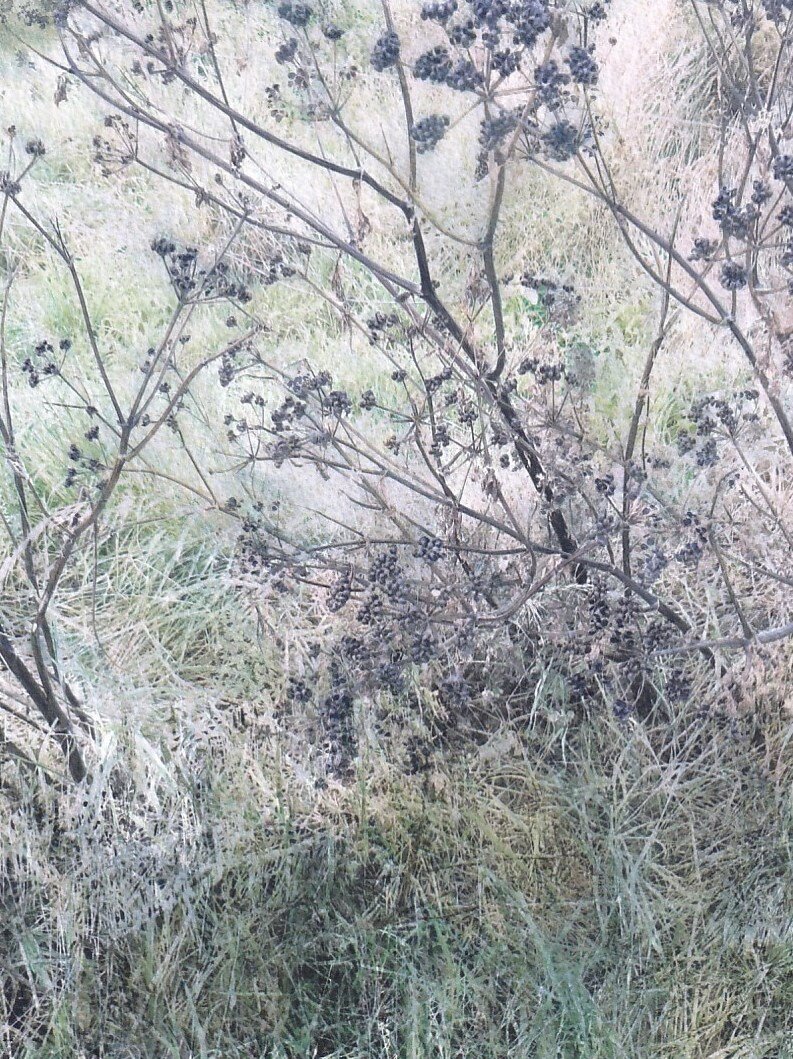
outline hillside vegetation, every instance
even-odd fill
[[[0,5],[0,351],[0,1055],[15,1059],[763,1059],[793,1058],[793,609],[793,400],[793,8],[786,0],[451,3],[447,17],[411,1],[331,0],[311,7],[254,0],[16,0]],[[470,14],[477,36],[456,67],[420,66]],[[493,66],[505,41],[522,52],[521,67]]]

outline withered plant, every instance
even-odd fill
[[[705,224],[682,179],[652,217],[643,215],[624,192],[602,90],[600,52],[612,45],[609,3],[574,0],[449,0],[415,9],[372,8],[369,27],[333,21],[323,7],[291,0],[266,6],[280,81],[249,86],[230,65],[227,42],[246,17],[247,4],[68,0],[54,8],[64,78],[87,87],[108,110],[95,153],[108,180],[137,169],[191,193],[204,241],[180,246],[167,230],[152,245],[173,283],[174,309],[160,344],[145,356],[137,384],[119,393],[94,332],[77,264],[61,234],[25,205],[24,178],[45,147],[34,143],[3,179],[3,215],[19,210],[71,276],[93,365],[91,379],[71,377],[69,336],[56,349],[47,338],[20,368],[30,385],[59,391],[85,417],[85,437],[68,452],[74,504],[52,512],[14,451],[13,407],[6,399],[2,424],[5,459],[17,502],[6,523],[29,602],[29,625],[3,628],[2,660],[66,751],[75,779],[85,772],[74,727],[89,721],[60,672],[53,614],[60,582],[76,548],[86,546],[123,472],[144,458],[153,435],[169,429],[193,466],[186,488],[240,521],[240,581],[298,593],[332,635],[325,651],[328,725],[344,745],[353,697],[360,691],[402,693],[419,682],[460,708],[488,684],[513,697],[526,687],[534,660],[554,657],[580,705],[605,688],[621,712],[651,709],[659,693],[685,698],[693,672],[721,677],[734,659],[791,635],[793,625],[779,595],[791,586],[789,489],[770,488],[768,467],[788,467],[793,456],[789,379],[793,362],[793,10],[787,0],[690,1],[680,15],[696,21],[714,73],[710,109],[721,160]],[[536,180],[552,181],[558,195],[582,193],[610,217],[655,292],[656,326],[620,440],[604,436],[594,412],[590,351],[577,338],[581,305],[577,281],[536,255],[529,261],[504,236],[514,202]],[[659,362],[676,356],[675,330],[689,317],[745,362],[739,385],[696,394],[670,431],[654,423],[653,381]],[[365,348],[380,364],[378,385],[357,391],[306,356],[288,363],[269,325],[270,294],[286,287],[298,306],[317,303],[335,328],[339,361]],[[217,451],[195,431],[194,381],[214,364],[217,388],[236,400]],[[325,520],[300,533],[269,519],[266,496],[275,475],[289,472],[298,498]],[[188,322],[209,301],[222,305],[233,337],[222,349],[190,352]],[[208,481],[209,456],[238,481],[234,496],[217,497]],[[454,181],[453,209],[436,194]],[[688,503],[680,477],[700,483]]]

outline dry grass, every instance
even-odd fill
[[[530,715],[508,717],[478,746],[463,730],[466,752],[432,754],[422,776],[405,776],[394,743],[369,730],[355,783],[321,790],[306,781],[306,747],[297,745],[304,718],[291,716],[288,735],[259,699],[238,732],[225,714],[193,691],[174,709],[135,709],[104,741],[92,787],[60,798],[7,773],[4,871],[7,1047],[20,1054],[42,1056],[382,1056],[761,1056],[776,1059],[790,1054],[791,953],[788,850],[790,761],[778,697],[732,720],[716,715],[691,721],[691,710],[623,727],[603,714],[574,724],[547,688]],[[25,1012],[22,1049],[14,1018]]]
[[[443,719],[431,694],[419,688],[410,710],[385,701],[356,703],[359,756],[349,783],[326,778],[316,703],[287,704],[286,674],[304,671],[315,610],[247,591],[234,564],[235,525],[209,504],[190,503],[179,488],[142,474],[128,478],[93,543],[79,556],[59,601],[58,629],[66,664],[100,728],[89,787],[61,792],[4,757],[0,767],[0,1054],[29,1059],[211,1059],[375,1059],[789,1059],[793,1054],[793,873],[791,865],[793,681],[789,648],[749,658],[729,683],[702,680],[683,707],[661,700],[649,716],[618,722],[608,695],[587,716],[572,710],[563,678],[552,668],[532,673],[528,691],[508,703],[483,701],[472,713]],[[139,172],[104,181],[89,158],[101,115],[91,97],[75,88],[55,106],[55,72],[18,55],[8,34],[0,54],[0,126],[45,139],[49,154],[33,185],[38,212],[60,217],[76,254],[120,388],[160,325],[165,282],[147,248],[156,234],[199,238],[189,197],[158,190]],[[695,192],[683,228],[693,233],[709,202],[716,149],[708,128],[709,66],[679,4],[614,0],[621,39],[605,63],[615,170],[636,207],[663,218],[684,184]],[[534,173],[509,192],[500,266],[504,273],[541,267],[574,279],[583,294],[579,340],[594,350],[593,387],[603,442],[622,434],[655,323],[654,298],[603,211]],[[272,345],[288,365],[308,354],[352,387],[388,387],[370,351],[286,285],[267,293]],[[671,333],[654,381],[655,443],[673,448],[676,417],[694,389],[742,379],[743,370],[705,330],[682,318]],[[14,223],[9,236],[21,262],[8,341],[18,357],[39,337],[76,331],[75,305],[44,247]],[[42,411],[37,395],[20,385],[14,393],[22,450],[34,459],[40,484],[58,507],[69,419]],[[252,3],[222,56],[240,69],[234,91],[253,114],[264,113],[263,25]],[[444,174],[461,169],[467,125],[459,124],[443,163],[423,173],[425,199],[447,224],[476,225],[477,200],[460,200]],[[294,520],[302,482],[285,474],[265,486]],[[384,218],[373,212],[374,240],[397,264],[409,254]],[[191,473],[183,455],[165,440],[150,459],[175,478]],[[682,503],[709,485],[674,468],[665,487]],[[345,25],[380,26],[379,8],[369,4],[335,10]],[[197,393],[218,445],[224,433],[216,389]],[[767,485],[779,509],[790,503],[790,484],[771,466]],[[446,263],[449,288],[466,283],[467,263],[464,248]],[[305,190],[318,210],[336,209],[331,187],[318,182]],[[21,606],[19,582],[8,576],[0,587],[4,614]],[[239,488],[235,475],[218,466],[212,482],[221,498]],[[211,0],[216,17],[240,23],[240,6]],[[770,624],[789,609],[782,592],[767,601]],[[386,136],[397,105],[388,96],[377,135]],[[220,325],[208,318],[194,337],[209,346]],[[687,585],[664,585],[686,610]],[[518,342],[535,341],[527,324]]]

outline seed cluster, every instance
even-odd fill
[[[420,56],[416,61],[413,68],[413,74],[417,79],[429,81],[438,84],[444,83],[451,72],[453,67],[452,59],[446,46],[438,45]]]
[[[454,90],[463,92],[476,90],[481,87],[484,81],[483,75],[470,59],[465,59],[459,61],[446,75],[445,80],[447,85]]]
[[[424,559],[431,563],[437,562],[442,556],[444,552],[444,547],[443,543],[439,538],[430,536],[425,534],[419,540],[415,554],[417,558]]]
[[[786,182],[793,181],[793,155],[787,154],[781,154],[774,158],[772,165],[773,176],[777,180]]]
[[[747,282],[747,275],[745,267],[739,263],[734,261],[726,261],[721,268],[720,281],[722,286],[727,290],[732,291],[736,291],[746,286]]]
[[[562,89],[570,83],[570,76],[562,72],[557,61],[552,58],[534,68],[534,80],[540,100],[550,109],[554,110],[561,106],[563,100]]]
[[[396,65],[400,56],[400,41],[398,35],[392,31],[386,31],[375,42],[370,59],[372,67],[378,72],[382,72]]]
[[[425,21],[429,20],[444,24],[455,14],[458,8],[457,0],[442,0],[442,2],[437,2],[425,4],[421,10],[421,19]]]
[[[594,86],[598,79],[598,66],[589,48],[573,47],[566,60],[569,67],[572,80],[579,84],[587,86]]]
[[[160,237],[153,241],[152,250],[162,258],[172,285],[180,300],[187,301],[192,299],[209,300],[227,300],[244,304],[251,301],[252,296],[246,284],[232,278],[227,262],[221,261],[207,267],[200,267],[198,248],[189,247],[179,250],[174,243],[166,238]]]
[[[581,144],[581,138],[579,129],[567,120],[563,119],[556,122],[542,137],[542,141],[549,156],[554,160],[561,162],[567,161],[577,153]]]
[[[479,142],[484,151],[493,151],[517,128],[521,115],[520,107],[509,111],[505,111],[495,116],[483,119],[480,129]]]
[[[275,58],[276,62],[282,65],[288,64],[295,58],[299,43],[297,38],[292,37],[281,43],[275,53]]]
[[[38,343],[35,348],[32,356],[25,357],[21,369],[27,377],[28,384],[31,388],[35,388],[39,385],[43,378],[57,376],[62,372],[54,357],[55,350],[51,343],[45,339]],[[71,341],[64,338],[60,343],[59,348],[62,353],[68,352],[71,347]]]
[[[329,771],[337,775],[343,776],[348,774],[357,748],[357,740],[354,721],[354,698],[349,685],[349,681],[341,666],[336,662],[331,666],[329,690],[321,704],[320,715],[324,729]]]
[[[310,5],[292,0],[286,0],[278,6],[278,12],[279,16],[292,25],[299,28],[303,28],[308,25],[313,16],[313,10]]]
[[[431,115],[418,121],[411,127],[410,134],[416,145],[417,152],[422,154],[433,150],[445,135],[450,122],[448,116],[436,115]]]

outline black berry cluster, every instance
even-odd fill
[[[758,204],[750,201],[742,206],[738,205],[738,188],[721,187],[717,197],[712,204],[712,215],[724,233],[744,240],[748,237],[759,214]]]
[[[470,48],[475,42],[477,38],[477,32],[475,24],[470,18],[468,20],[457,23],[449,28],[449,40],[452,45],[463,48]]]
[[[484,151],[493,151],[513,132],[519,123],[521,112],[519,107],[492,117],[483,119],[480,128],[479,143]]]
[[[275,59],[278,64],[285,65],[292,61],[295,57],[299,41],[295,38],[290,38],[278,47],[275,53]]]
[[[246,285],[232,278],[228,264],[222,261],[216,263],[206,268],[200,266],[196,247],[189,247],[179,250],[173,242],[164,238],[157,238],[152,244],[153,251],[162,258],[174,290],[181,300],[199,299],[204,300],[226,299],[243,303],[249,302],[252,296]]]

